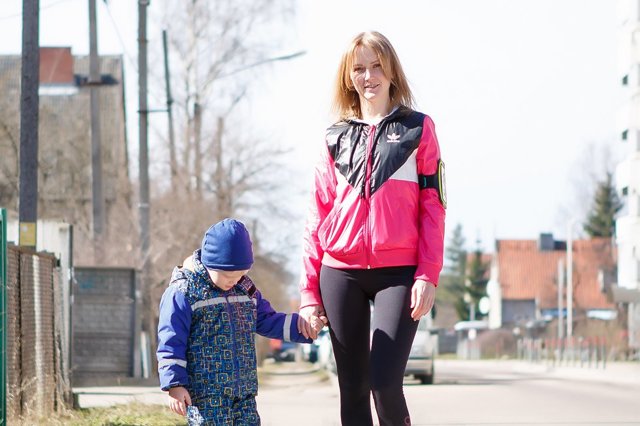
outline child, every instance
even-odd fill
[[[264,299],[247,274],[253,263],[252,245],[248,232],[242,223],[233,219],[225,219],[207,229],[201,246],[181,268],[174,268],[169,286],[162,297],[160,308],[157,357],[161,388],[169,393],[170,409],[178,414],[188,415],[188,424],[245,425],[260,425],[260,420],[256,407],[255,397],[258,391],[254,333],[273,338],[306,343],[312,342],[297,331],[298,314],[276,313],[268,301]]]

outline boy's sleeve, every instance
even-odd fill
[[[158,333],[158,347],[157,351],[158,371],[162,390],[167,390],[172,387],[188,385],[186,352],[191,320],[191,307],[187,302],[183,293],[179,291],[175,285],[170,285],[164,293],[160,303]]]
[[[297,326],[298,314],[294,313],[288,314],[277,312],[273,309],[268,300],[264,299],[257,289],[255,296],[257,304],[257,321],[256,332],[261,335],[270,338],[301,343],[313,343],[312,339],[305,338],[302,334],[298,332]]]

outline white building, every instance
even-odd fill
[[[619,0],[618,4],[620,21],[618,54],[620,63],[619,75],[621,84],[626,88],[627,103],[623,107],[619,118],[618,127],[620,138],[627,148],[624,160],[618,164],[616,171],[616,184],[625,206],[616,223],[616,237],[618,249],[618,264],[617,285],[614,289],[614,301],[629,303],[629,345],[636,350],[640,349],[640,0]]]

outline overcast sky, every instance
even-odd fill
[[[315,155],[331,118],[329,114],[329,94],[340,54],[353,35],[362,30],[375,29],[386,35],[396,48],[416,96],[419,109],[433,117],[447,171],[448,197],[447,230],[461,222],[470,245],[479,236],[487,249],[493,249],[493,239],[535,239],[540,232],[552,232],[559,238],[565,238],[566,226],[579,189],[573,181],[576,176],[589,175],[582,160],[587,145],[609,146],[618,156],[621,148],[616,129],[616,117],[624,99],[619,84],[616,1],[607,0],[493,0],[353,1],[339,0],[299,1],[297,16],[288,31],[292,35],[281,53],[307,50],[306,56],[271,66],[253,89],[252,122],[283,144],[296,148],[292,156],[300,192],[308,191]],[[110,0],[108,8],[99,0],[100,54],[124,53],[129,101],[137,99],[136,48],[137,2],[130,0]],[[72,46],[73,54],[88,54],[86,0],[41,0],[41,46]],[[21,0],[2,0],[0,7],[0,54],[20,53]],[[130,143],[136,144],[135,106],[129,108]],[[302,216],[306,210],[306,196],[291,204]],[[158,28],[149,33],[150,43],[162,43]]]

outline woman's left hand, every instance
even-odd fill
[[[411,291],[411,309],[412,307],[411,317],[416,321],[429,312],[434,307],[436,287],[433,283],[418,279],[413,285]]]

